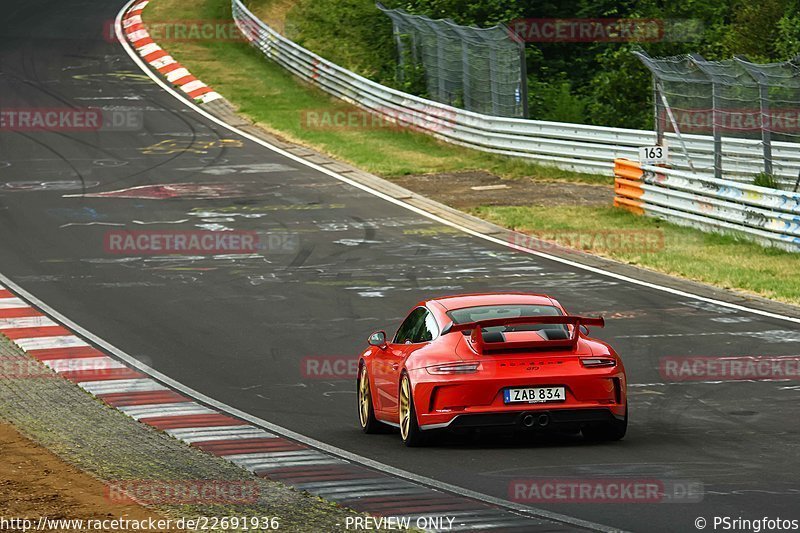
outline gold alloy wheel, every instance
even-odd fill
[[[410,385],[407,376],[403,376],[400,389],[399,418],[401,436],[403,440],[407,440],[411,421],[411,400]]]
[[[361,426],[365,428],[367,425],[369,420],[370,398],[370,389],[368,376],[365,365],[362,369],[359,381],[359,414]]]

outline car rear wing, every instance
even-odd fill
[[[480,354],[490,351],[509,351],[531,349],[542,349],[563,347],[568,348],[574,348],[577,344],[580,333],[580,325],[589,326],[604,327],[604,317],[589,317],[560,315],[549,316],[501,318],[483,320],[466,323],[450,323],[443,329],[442,335],[460,331],[471,330],[470,339],[473,348]],[[481,329],[496,326],[529,325],[538,325],[540,324],[567,325],[574,326],[570,337],[563,339],[527,341],[513,341],[487,342]]]

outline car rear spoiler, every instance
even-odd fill
[[[479,353],[485,353],[488,344],[489,351],[522,349],[567,347],[574,348],[577,344],[579,338],[581,325],[588,326],[604,327],[604,317],[590,317],[557,315],[555,316],[521,317],[489,319],[466,323],[450,323],[443,329],[442,335],[460,331],[471,330],[470,339],[473,348]],[[569,325],[574,326],[571,338],[565,339],[531,341],[485,342],[482,328],[497,326],[524,325],[544,324]]]

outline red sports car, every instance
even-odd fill
[[[360,424],[365,433],[376,432],[386,425],[399,427],[403,442],[409,446],[422,445],[433,430],[506,426],[521,429],[580,429],[584,437],[595,440],[618,440],[625,436],[628,418],[625,370],[621,359],[608,344],[589,337],[587,326],[604,327],[603,319],[568,315],[562,306],[550,296],[522,293],[493,293],[442,297],[418,303],[390,340],[382,330],[369,336],[369,348],[360,356],[357,385]]]

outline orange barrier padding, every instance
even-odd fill
[[[640,215],[644,214],[644,204],[640,199],[644,193],[641,180],[643,176],[643,172],[639,163],[627,159],[619,158],[614,160],[615,190],[614,206],[620,208],[625,209],[635,214]]]
[[[615,160],[614,172],[617,177],[625,178],[633,180],[639,180],[643,177],[643,172],[639,163],[637,162],[620,158]]]
[[[644,215],[644,208],[642,207],[643,203],[641,201],[620,197],[614,197],[614,206],[620,208],[624,209],[637,215]]]
[[[640,182],[636,181],[619,178],[615,178],[615,194],[633,198],[640,198],[644,193]]]

